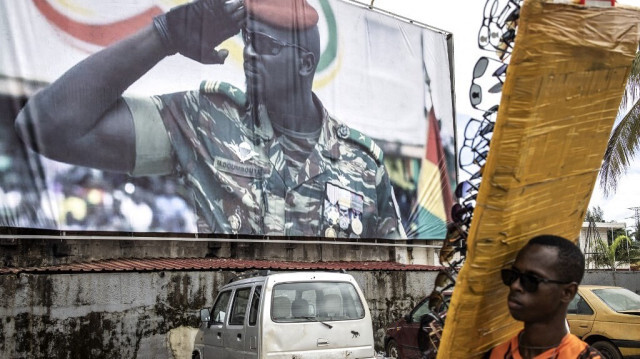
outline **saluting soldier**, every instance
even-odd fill
[[[312,83],[320,53],[317,11],[304,0],[199,0],[175,8],[157,18],[145,29],[89,57],[72,68],[59,79],[30,99],[16,121],[21,137],[37,151],[50,158],[74,164],[135,175],[180,174],[193,192],[199,216],[208,231],[213,233],[356,238],[405,238],[387,172],[382,161],[382,152],[371,139],[332,117],[312,91]],[[243,35],[246,93],[227,83],[204,81],[199,90],[161,95],[144,99],[122,97],[123,91],[165,57],[178,53],[204,64],[223,64],[228,50],[216,50],[217,45],[239,32]]]

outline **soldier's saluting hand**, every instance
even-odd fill
[[[168,56],[179,53],[198,62],[206,64],[223,64],[229,52],[225,49],[219,50],[214,49],[225,40],[238,33],[245,23],[246,11],[243,0],[199,0],[172,9],[168,12],[154,18],[154,25],[161,38]]]

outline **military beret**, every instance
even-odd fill
[[[253,18],[272,26],[288,30],[305,30],[315,26],[318,22],[319,16],[316,10],[305,0],[244,0],[247,12]]]

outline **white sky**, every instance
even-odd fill
[[[484,0],[431,1],[427,0],[375,0],[373,5],[377,8],[385,10],[423,23],[453,33],[454,43],[454,56],[456,96],[456,111],[459,117],[480,116],[479,112],[470,106],[468,96],[473,67],[478,58],[489,53],[478,48],[477,41],[477,35],[482,18],[485,2]],[[604,211],[606,221],[626,222],[628,227],[634,226],[630,207],[640,206],[640,158],[636,156],[634,164],[620,182],[616,193],[608,198],[604,198],[598,183],[594,189],[590,206],[599,205]],[[640,7],[640,0],[619,0],[618,4],[626,4]],[[369,5],[371,1],[358,1]],[[458,125],[458,133],[462,126]]]

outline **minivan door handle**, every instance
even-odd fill
[[[239,333],[237,335],[237,340],[242,340],[242,335],[243,334]]]
[[[321,338],[317,340],[317,346],[325,346],[329,345],[329,343],[328,339],[323,339]]]

